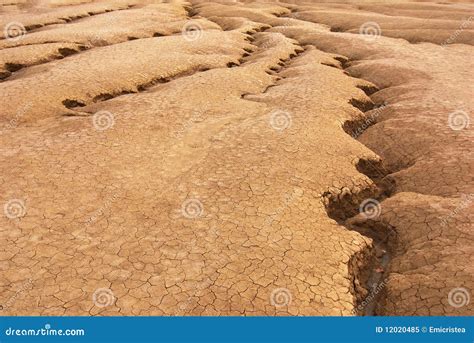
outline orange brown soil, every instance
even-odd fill
[[[474,6],[473,2],[353,1],[348,2],[312,1],[152,1],[126,0],[91,2],[69,1],[4,2],[0,16],[0,95],[0,176],[2,215],[0,219],[0,315],[473,315],[474,265],[474,185],[473,82]],[[369,199],[374,207],[360,211]],[[373,278],[381,291],[374,292]]]

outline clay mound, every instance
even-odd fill
[[[0,40],[0,92],[5,101],[0,110],[1,193],[4,212],[0,219],[0,303],[6,315],[472,315],[473,279],[473,204],[474,200],[472,110],[472,30],[469,25],[473,7],[471,3],[393,2],[334,2],[140,1],[79,2],[64,0],[11,4],[0,16],[1,24],[20,23],[19,32]]]
[[[133,1],[128,2],[120,1],[112,1],[110,2],[106,2],[82,4],[72,7],[67,6],[63,7],[45,6],[27,6],[26,10],[21,9],[17,12],[9,12],[4,14],[0,14],[0,26],[5,27],[10,23],[21,23],[24,28],[28,31],[49,25],[63,23],[98,14],[113,11],[129,8],[134,5]],[[0,35],[1,38],[6,38],[4,30]]]

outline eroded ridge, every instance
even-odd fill
[[[3,214],[0,219],[0,312],[9,315],[473,315],[473,205],[474,201],[472,111],[472,30],[469,26],[473,5],[465,3],[396,2],[389,4],[349,3],[168,1],[164,2],[118,1],[78,4],[66,0],[53,6],[10,5],[0,16],[1,24],[20,23],[25,29],[0,40],[0,92],[5,101],[0,110],[1,189]]]

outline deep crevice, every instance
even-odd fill
[[[349,100],[349,102],[350,104],[358,109],[362,112],[366,112],[372,110],[376,105],[371,101],[365,100],[361,100],[354,98],[353,98]]]
[[[372,244],[352,256],[349,265],[349,272],[352,282],[352,292],[356,303],[354,315],[374,315],[377,303],[385,293],[382,292],[391,256],[396,240],[396,232],[394,228],[377,219],[382,209],[380,203],[395,191],[395,182],[390,178],[389,171],[380,160],[360,159],[356,166],[357,170],[371,178],[374,184],[354,194],[344,187],[340,194],[333,194],[327,191],[322,195],[326,200],[326,209],[328,216],[349,230],[357,232],[364,236],[372,239]],[[365,218],[360,220],[360,215]]]
[[[5,66],[5,69],[12,73],[17,71],[21,69],[26,66],[24,64],[10,63],[5,63],[4,68]]]
[[[380,90],[379,88],[375,86],[365,85],[357,85],[356,87],[362,90],[367,96],[371,96],[372,95]]]
[[[74,54],[78,52],[79,51],[69,48],[59,48],[58,51],[61,55],[62,57],[66,57]]]
[[[11,76],[12,73],[6,70],[5,71],[1,71],[0,74],[0,80],[2,80],[2,81],[10,76]]]
[[[350,60],[348,58],[341,56],[335,56],[334,59],[340,62],[342,69],[345,69],[349,67],[350,65]]]
[[[349,264],[349,275],[351,275],[352,289],[356,305],[354,311],[354,315],[376,315],[377,304],[386,296],[385,289],[385,282],[392,253],[396,247],[397,237],[395,228],[378,219],[382,209],[381,202],[396,193],[396,184],[394,178],[390,175],[395,171],[386,166],[382,160],[360,158],[356,165],[357,170],[371,179],[374,184],[354,193],[344,187],[338,194],[332,194],[328,191],[323,194],[328,216],[349,230],[355,231],[364,236],[372,239],[372,244],[351,257]],[[342,127],[345,132],[356,139],[369,127],[377,123],[377,117],[388,107],[384,104],[378,106],[371,101],[364,101],[353,98],[348,102],[365,114],[357,118],[344,122]],[[361,89],[368,97],[379,90],[377,87],[368,85],[358,85],[357,88]],[[349,64],[349,59],[342,57],[336,57],[346,69]]]
[[[362,117],[358,117],[350,120],[346,120],[343,124],[342,127],[345,132],[353,138],[356,139],[368,128],[376,123],[376,121],[369,118]]]
[[[77,107],[83,107],[87,105],[83,102],[78,100],[72,99],[66,99],[62,101],[62,102],[65,107],[69,109]]]
[[[333,68],[340,69],[342,69],[338,66],[333,64],[321,62],[322,65]]]
[[[386,103],[379,104],[367,105],[367,107],[373,106],[371,110],[364,112],[364,114],[354,118],[345,121],[342,126],[345,132],[351,136],[356,139],[370,127],[382,121],[379,120],[391,113],[392,108]],[[358,106],[354,106],[354,102],[350,104],[352,105],[360,110],[365,105]]]
[[[353,193],[346,187],[342,188],[340,194],[334,194],[329,191],[325,192],[322,196],[327,199],[326,208],[329,217],[342,224],[348,219],[360,213],[360,204],[367,199],[374,199],[380,202],[390,196],[395,192],[396,185],[394,180],[390,177],[391,171],[385,166],[381,160],[361,158],[356,165],[356,169],[361,173],[369,177],[373,181],[374,186],[364,188],[357,193]]]

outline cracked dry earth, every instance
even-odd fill
[[[88,2],[62,0],[13,3],[3,1],[0,27],[19,22],[26,30],[12,39],[4,29],[0,41],[0,143],[0,182],[2,213],[0,220],[0,315],[473,315],[474,263],[474,172],[472,115],[473,101],[474,4],[467,2],[356,1],[352,2],[143,1],[131,0]]]

